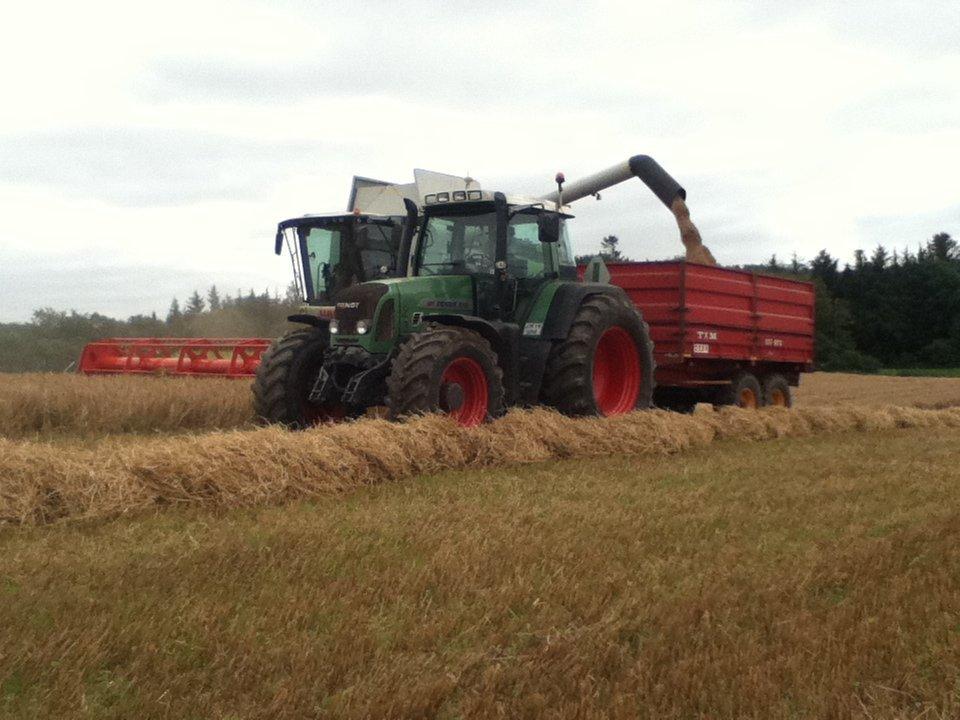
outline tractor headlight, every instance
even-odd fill
[[[339,325],[337,319],[331,319],[329,323],[329,330],[330,334],[337,334],[339,330]]]
[[[361,335],[365,334],[369,331],[370,324],[368,320],[359,320],[356,325],[356,332]]]

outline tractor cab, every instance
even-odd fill
[[[576,280],[576,265],[570,246],[566,223],[569,216],[552,202],[488,192],[476,192],[472,198],[464,200],[454,198],[456,194],[442,193],[425,196],[424,215],[412,264],[412,275],[419,277],[456,276],[469,279],[469,287],[474,299],[472,313],[487,320],[516,321],[523,317],[540,289],[550,280]]]
[[[367,281],[405,275],[407,265],[400,257],[405,217],[350,213],[346,214],[312,215],[289,219],[279,223],[276,236],[275,253],[281,254],[285,243],[289,251],[293,265],[295,280],[305,301],[311,305],[332,305],[346,287]]]

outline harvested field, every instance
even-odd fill
[[[179,433],[248,428],[253,425],[249,383],[243,380],[114,376],[89,377],[70,374],[0,374],[0,438],[94,438],[115,434]],[[803,376],[796,403],[804,407],[823,406],[844,403],[874,407],[890,405],[937,407],[960,405],[960,378],[907,378],[825,373]]]
[[[0,374],[0,436],[13,438],[36,436],[48,437],[69,436],[85,438],[124,433],[191,432],[238,428],[253,425],[249,381],[214,378],[188,378],[117,376],[90,376],[56,373],[30,373],[26,374]]]
[[[314,497],[357,487],[470,466],[492,468],[557,459],[660,455],[701,447],[717,440],[765,440],[825,433],[906,428],[960,428],[960,408],[928,410],[906,408],[813,407],[796,409],[770,408],[754,411],[731,408],[685,415],[663,411],[646,411],[613,418],[572,419],[544,409],[511,412],[504,418],[478,428],[461,428],[442,416],[425,417],[402,424],[373,419],[321,427],[297,434],[278,428],[154,438],[108,438],[88,445],[0,439],[0,523],[41,523],[64,518],[98,518],[169,505],[197,505],[219,507],[254,506]]]
[[[105,718],[541,718],[836,718],[945,720],[960,717],[960,480],[955,429],[929,428],[826,434],[761,443],[725,441],[671,456],[555,461],[493,471],[486,468],[437,475],[278,508],[208,511],[184,508],[104,523],[70,523],[5,529],[0,537],[0,715],[11,720]],[[615,442],[592,427],[576,452],[599,440],[607,452]],[[556,429],[542,425],[538,438]]]
[[[960,406],[960,377],[896,377],[877,375],[864,375],[840,373],[814,373],[802,377],[800,387],[796,395],[797,404],[804,407],[843,404],[854,404],[864,406],[875,406],[896,405],[935,408]]]

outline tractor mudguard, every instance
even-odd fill
[[[287,321],[294,323],[298,323],[318,328],[325,328],[329,326],[330,319],[326,318],[322,318],[315,315],[307,314],[295,314],[287,316]]]
[[[499,348],[503,341],[500,328],[502,324],[489,321],[476,316],[452,314],[423,314],[422,322],[432,322],[440,324],[461,327],[475,331],[487,340],[498,354]]]
[[[544,340],[564,340],[568,335],[575,316],[584,300],[591,296],[598,295],[610,295],[618,297],[624,302],[633,306],[622,288],[613,285],[600,283],[565,283],[558,288],[551,302],[543,327],[540,338]]]

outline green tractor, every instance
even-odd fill
[[[383,405],[393,419],[428,413],[446,413],[463,426],[473,426],[500,415],[510,406],[548,405],[568,415],[615,415],[651,406],[654,384],[653,348],[647,325],[621,288],[602,282],[581,282],[569,243],[562,174],[557,176],[558,192],[539,198],[521,198],[483,191],[438,192],[425,195],[422,220],[404,225],[418,230],[407,246],[412,248],[407,276],[356,283],[337,294],[333,319],[312,321],[314,327],[303,332],[319,337],[328,332],[331,343],[313,380],[296,388],[321,419],[351,417]],[[569,203],[632,177],[640,177],[667,206],[686,195],[680,186],[648,156],[638,156],[571,185],[565,195]],[[417,205],[407,200],[408,219],[415,217]]]
[[[402,185],[358,177],[354,178],[347,212],[297,217],[279,223],[276,235],[275,253],[282,254],[285,243],[291,258],[295,281],[305,302],[298,313],[287,319],[307,326],[287,334],[273,343],[261,359],[253,386],[254,408],[260,420],[296,427],[303,427],[344,417],[339,408],[331,410],[309,401],[310,392],[323,364],[330,341],[328,323],[334,316],[334,305],[346,289],[358,283],[407,275],[410,242],[419,220],[417,205],[427,191],[459,189],[475,193],[479,187],[475,180],[416,169],[414,183]]]

